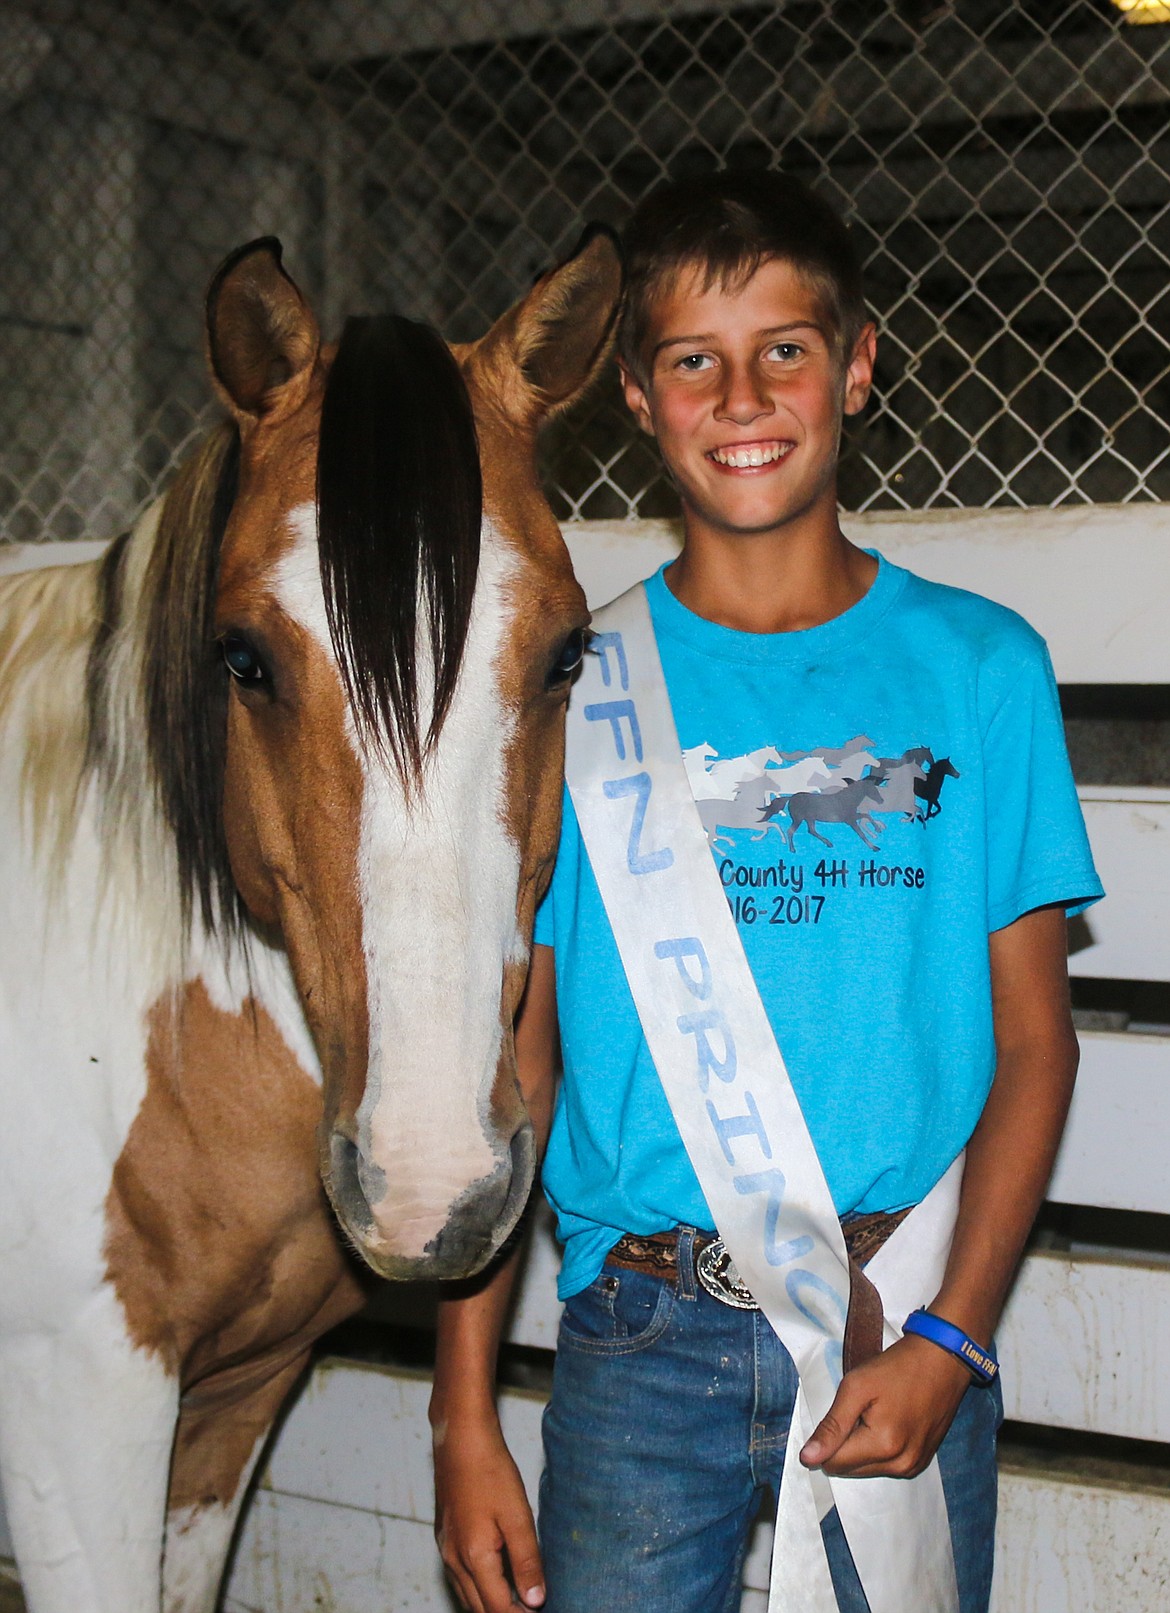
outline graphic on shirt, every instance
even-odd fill
[[[842,826],[852,830],[870,851],[878,851],[886,820],[924,825],[942,811],[940,798],[945,779],[961,777],[949,756],[936,759],[929,746],[914,746],[894,758],[874,755],[874,742],[863,733],[840,746],[784,753],[775,747],[763,747],[740,756],[722,757],[706,743],[682,752],[688,778],[711,848],[735,845],[737,835],[748,832],[754,842],[774,831],[786,841],[789,852],[796,852],[798,830],[805,829],[801,844],[811,839],[833,849],[825,827]]]

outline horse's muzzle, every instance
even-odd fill
[[[397,1281],[448,1280],[473,1276],[487,1265],[514,1229],[530,1196],[535,1176],[536,1148],[532,1124],[525,1118],[509,1139],[506,1156],[491,1174],[469,1185],[454,1199],[438,1231],[428,1239],[421,1253],[408,1248],[409,1240],[390,1209],[395,1200],[394,1185],[379,1168],[365,1161],[356,1142],[337,1129],[330,1139],[327,1186],[334,1209],[349,1240],[378,1276]]]

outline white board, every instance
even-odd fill
[[[1022,1469],[1008,1469],[1000,1476],[1000,1514],[991,1613],[1164,1613],[1170,1605],[1170,1493],[1163,1485],[1079,1480],[1073,1475],[1053,1475]]]
[[[1071,975],[1124,980],[1170,981],[1170,789],[1081,786],[1079,792],[1097,868],[1107,896],[1083,916],[1092,943],[1069,957]]]
[[[1148,503],[1119,506],[1073,506],[1056,509],[1009,509],[841,514],[847,536],[932,580],[974,590],[1018,610],[1047,638],[1061,683],[1170,684],[1170,636],[1164,628],[1170,613],[1170,506]],[[562,528],[591,607],[605,602],[677,555],[682,535],[677,521],[573,521]],[[105,545],[78,542],[0,546],[0,571],[93,558]]]
[[[430,1392],[430,1375],[334,1359],[317,1366],[279,1436],[264,1470],[263,1486],[310,1499],[430,1524],[434,1517],[430,1427],[425,1416]],[[540,1472],[540,1419],[544,1403],[542,1396],[511,1390],[500,1401],[505,1435],[515,1452],[528,1493],[535,1498]]]
[[[1053,1201],[1105,1209],[1170,1214],[1170,1175],[1167,1127],[1170,1123],[1170,1037],[1089,1032],[1080,1034],[1082,1062],[1069,1119],[1048,1196]],[[546,1349],[554,1348],[561,1310],[554,1288],[560,1257],[553,1238],[551,1215],[543,1205],[537,1217],[527,1264],[522,1273],[507,1336],[512,1343]],[[1164,1337],[1170,1337],[1170,1300],[1158,1299],[1156,1305],[1166,1304]],[[1114,1374],[1107,1349],[1104,1372]],[[1128,1392],[1118,1385],[1117,1392],[1123,1399]],[[1164,1332],[1160,1322],[1154,1334]]]
[[[1103,1208],[1170,1215],[1170,1039],[1163,1036],[1097,1032],[1080,1033],[1081,1064],[1068,1123],[1047,1196],[1053,1201]]]
[[[1170,1334],[1170,1266],[1164,1262],[1106,1255],[1071,1255],[1041,1250],[1026,1259],[996,1336],[1002,1366],[1006,1416],[1021,1422],[1133,1439],[1170,1442],[1170,1387],[1165,1374],[1165,1346]]]
[[[998,1339],[1003,1364],[1007,1415],[1014,1420],[1099,1434],[1170,1442],[1170,1387],[1162,1367],[1166,1340],[1170,1338],[1170,1262],[1109,1253],[1086,1255],[1039,1251],[1026,1258],[1004,1316]],[[551,1277],[557,1257],[549,1224],[539,1227],[527,1266],[520,1279],[521,1301],[507,1337],[514,1344],[545,1347],[555,1336],[561,1310]]]
[[[1170,613],[1170,507],[1155,504],[1032,509],[842,513],[842,527],[852,540],[927,578],[981,593],[1018,611],[1047,638],[1061,683],[1170,683],[1170,636],[1164,629]],[[677,523],[659,521],[568,523],[563,530],[591,606],[603,603],[677,554],[681,536]]]
[[[1153,1487],[1099,1485],[1017,1469],[1001,1473],[995,1578],[990,1613],[1164,1613],[1170,1602],[1170,1497]],[[430,1526],[286,1495],[259,1494],[244,1529],[224,1613],[398,1613],[453,1613],[456,1605],[446,1590]],[[748,1561],[740,1613],[766,1613],[767,1593],[752,1584],[757,1563],[767,1563],[771,1530],[763,1527]]]
[[[223,1613],[382,1613],[455,1613],[457,1604],[448,1592],[431,1525],[285,1494],[258,1493],[253,1501],[236,1553]]]
[[[418,1376],[335,1362],[313,1379],[284,1426],[264,1480],[246,1521],[229,1588],[228,1613],[318,1613],[323,1606],[340,1613],[451,1613],[431,1532],[429,1484],[422,1492],[423,1470],[408,1458],[413,1475],[400,1485],[392,1475],[395,1449],[425,1446],[427,1382]],[[993,1613],[1164,1613],[1170,1602],[1170,1487],[1149,1473],[1123,1484],[1117,1468],[1058,1471],[1016,1464],[1002,1471]],[[505,1393],[501,1401],[510,1442],[531,1490],[539,1467],[539,1400]],[[766,1524],[758,1530],[748,1557],[742,1613],[762,1613],[770,1533]]]
[[[82,563],[99,557],[107,546],[105,541],[79,540],[75,542],[0,544],[0,576],[12,573],[60,565]]]

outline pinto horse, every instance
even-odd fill
[[[589,619],[562,540],[537,481],[533,449],[540,421],[573,400],[605,357],[621,276],[611,241],[596,235],[474,344],[449,348],[428,329],[394,317],[353,322],[331,350],[270,238],[240,250],[221,269],[208,293],[207,336],[213,378],[229,412],[160,501],[96,563],[17,575],[0,587],[0,1473],[28,1605],[37,1613],[205,1613],[213,1607],[242,1496],[262,1444],[316,1337],[360,1304],[364,1288],[336,1230],[384,1277],[454,1277],[481,1269],[513,1229],[533,1183],[534,1137],[517,1084],[510,1028],[526,975],[533,910],[556,853],[566,692]]]

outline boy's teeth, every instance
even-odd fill
[[[781,457],[783,448],[778,444],[734,450],[713,450],[712,457],[719,463],[735,468],[745,468],[758,466],[775,461]]]

